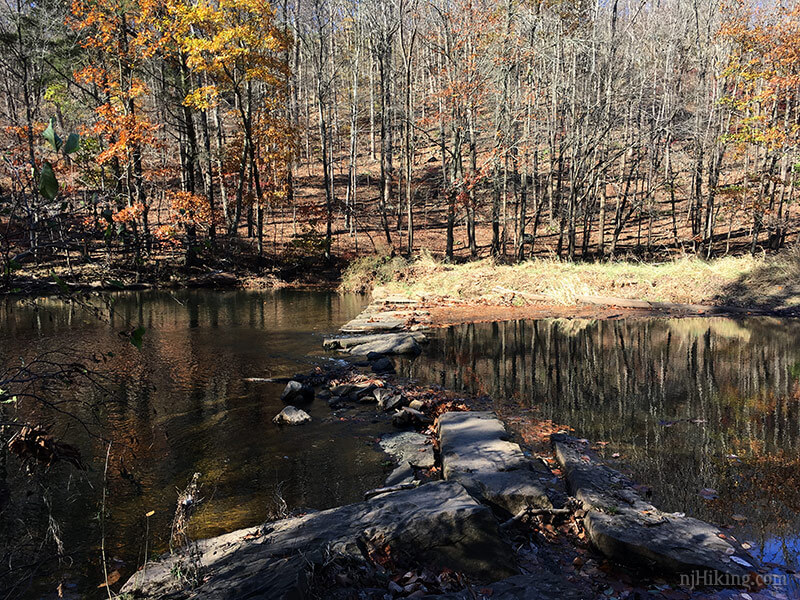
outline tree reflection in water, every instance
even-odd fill
[[[753,544],[753,551],[764,560],[798,568],[800,513],[800,321],[765,318],[729,319],[723,318],[653,319],[601,321],[560,319],[460,325],[436,332],[423,357],[403,367],[413,376],[451,388],[492,396],[498,410],[519,415],[531,412],[537,418],[570,425],[578,435],[594,442],[610,442],[599,450],[620,469],[652,487],[654,503],[665,510],[679,511],[731,527],[732,534]],[[718,498],[708,501],[698,493],[705,488],[715,490]]]

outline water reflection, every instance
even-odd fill
[[[363,298],[316,292],[201,292],[125,293],[115,295],[110,324],[96,320],[84,311],[44,298],[32,305],[11,301],[0,304],[0,358],[5,365],[58,347],[85,356],[106,354],[95,367],[108,378],[107,391],[71,386],[63,392],[83,401],[102,400],[99,414],[80,413],[91,425],[88,433],[66,418],[55,419],[55,433],[79,445],[91,468],[85,475],[59,463],[33,480],[13,459],[5,476],[14,492],[12,503],[0,512],[0,536],[6,544],[20,543],[14,523],[23,520],[35,538],[46,530],[47,520],[40,497],[45,485],[69,560],[53,570],[53,562],[40,568],[41,583],[56,583],[46,576],[54,571],[67,572],[70,584],[82,573],[86,589],[93,589],[102,578],[99,566],[100,508],[106,441],[89,433],[111,437],[106,516],[106,547],[112,570],[123,560],[123,576],[143,560],[147,511],[156,511],[149,523],[148,553],[165,550],[178,487],[183,487],[195,472],[201,472],[206,506],[194,522],[194,536],[206,537],[261,522],[275,509],[278,490],[291,509],[299,507],[325,508],[358,500],[365,490],[378,486],[383,479],[382,456],[371,444],[381,427],[366,420],[345,423],[333,420],[326,403],[316,402],[307,409],[315,420],[303,428],[279,429],[270,422],[283,405],[278,398],[283,385],[246,382],[247,377],[266,377],[308,370],[313,363],[325,360],[320,338],[357,314],[364,303]],[[142,349],[137,351],[118,331],[140,324],[147,328]],[[30,598],[55,586],[31,587]],[[34,501],[27,501],[25,494],[32,490]]]
[[[762,560],[798,568],[800,516],[800,322],[792,320],[702,318],[595,321],[589,320],[551,320],[459,325],[435,333],[423,357],[407,367],[415,377],[494,398],[499,409],[514,414],[533,407],[537,417],[573,427],[578,436],[610,443],[602,450],[607,458],[653,489],[654,503],[666,510],[679,511],[728,526],[740,540],[747,540]],[[709,502],[697,493],[704,488],[714,489],[719,497]]]

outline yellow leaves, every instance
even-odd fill
[[[791,8],[779,5],[771,8],[761,6],[753,7],[739,1],[725,7],[727,19],[718,33],[732,42],[732,52],[722,76],[730,81],[736,95],[727,99],[727,104],[742,114],[738,122],[734,124],[734,137],[737,141],[755,143],[773,151],[787,150],[800,143],[797,128],[790,124],[798,121],[797,106],[787,105],[786,98],[795,94],[800,78],[800,3]]]
[[[181,50],[185,54],[187,66],[194,71],[207,73],[215,79],[220,86],[231,87],[237,85],[239,79],[249,80],[258,79],[271,84],[282,71],[280,62],[275,58],[290,47],[290,42],[275,25],[273,9],[267,0],[220,0],[216,5],[206,0],[200,0],[191,6],[175,1],[168,10],[174,19],[173,30]]]
[[[217,105],[219,92],[215,85],[207,85],[195,89],[186,96],[183,102],[185,106],[198,110],[207,110]]]

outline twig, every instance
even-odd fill
[[[501,286],[495,286],[492,291],[497,291],[503,293],[510,293],[516,295],[536,301],[549,301],[553,299],[547,295],[525,292],[508,288]]]
[[[101,513],[101,551],[104,575],[106,588],[109,600],[112,600],[112,594],[108,576],[107,563],[105,545],[105,518],[107,487],[107,473],[112,442],[109,442],[105,460],[104,470],[103,487]]]
[[[554,516],[557,515],[570,515],[573,511],[567,508],[553,508],[549,509],[545,508],[538,508],[525,507],[517,513],[510,519],[500,525],[500,529],[506,529],[519,522],[529,516],[546,515]]]
[[[381,494],[409,489],[413,489],[419,486],[419,482],[414,482],[412,483],[404,483],[391,486],[373,489],[368,491],[364,494],[365,500]]]

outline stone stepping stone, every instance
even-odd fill
[[[678,513],[665,513],[642,499],[625,476],[600,462],[585,442],[563,434],[556,434],[551,437],[557,459],[563,469],[571,494],[580,501],[585,511],[584,525],[590,540],[607,557],[618,562],[678,573],[691,571],[712,572],[741,576],[757,571],[758,565],[748,553],[713,525]]]
[[[419,343],[426,340],[425,335],[417,332],[403,332],[401,333],[391,333],[344,337],[326,338],[323,342],[323,347],[327,349],[339,349],[355,355],[366,355],[370,353],[395,355],[400,354],[418,355],[422,352]]]
[[[420,303],[420,301],[416,299],[402,296],[398,295],[391,295],[376,299],[372,302],[386,304],[396,304],[415,305]]]
[[[274,423],[280,425],[301,425],[310,422],[312,419],[310,415],[304,411],[293,406],[289,405],[284,408],[273,420]]]
[[[486,585],[474,586],[478,589],[460,591],[441,595],[425,596],[425,600],[474,600],[478,598],[484,598],[492,600],[583,600],[596,597],[591,589],[584,589],[580,582],[570,581],[562,575],[541,568],[534,573],[516,576]]]
[[[422,434],[414,432],[400,432],[402,433],[390,434],[385,436],[380,440],[379,444],[384,451],[394,457],[400,464],[407,463],[414,467],[423,468],[430,468],[434,466],[435,462],[433,448],[428,437]]]
[[[388,319],[373,321],[369,321],[364,319],[356,318],[340,328],[341,333],[355,333],[375,331],[390,331],[402,329],[405,325],[406,321],[397,319]]]
[[[548,472],[534,470],[535,464],[524,455],[519,445],[508,440],[508,435],[502,423],[492,411],[474,412],[447,412],[438,417],[437,428],[444,480],[459,482],[478,499],[513,516],[527,507],[553,508],[544,480],[553,476]]]

